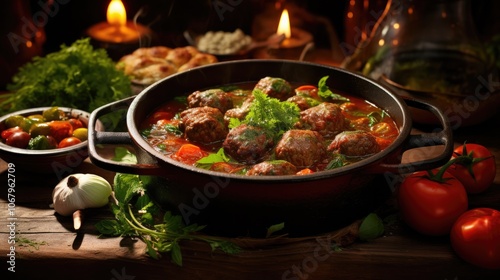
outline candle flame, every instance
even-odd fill
[[[107,22],[112,25],[119,26],[125,26],[127,18],[126,17],[126,11],[124,6],[121,0],[111,0],[107,10]]]
[[[291,38],[291,28],[290,24],[289,15],[287,9],[284,9],[281,15],[277,31],[278,36],[279,35],[284,34],[286,38]]]

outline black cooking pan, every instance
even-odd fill
[[[397,184],[401,174],[438,167],[448,161],[453,151],[452,132],[443,114],[432,105],[411,100],[404,100],[376,82],[357,74],[337,68],[313,63],[281,60],[242,60],[215,64],[197,68],[168,77],[148,87],[136,96],[104,106],[91,113],[89,124],[89,152],[91,161],[97,166],[117,172],[156,176],[157,182],[151,190],[162,205],[182,215],[186,223],[195,222],[206,225],[209,232],[220,234],[257,234],[274,224],[284,222],[286,231],[295,235],[309,234],[337,228],[361,217],[378,205],[381,201]],[[363,160],[337,169],[300,176],[248,176],[220,173],[189,166],[166,157],[152,148],[142,137],[139,130],[141,123],[160,105],[179,95],[192,93],[197,90],[223,85],[245,82],[255,82],[266,76],[280,77],[292,82],[315,84],[324,76],[329,76],[327,83],[331,89],[366,99],[389,113],[395,121],[400,132],[399,136],[391,145],[381,152]],[[137,148],[139,164],[118,163],[99,155],[97,144],[131,144]],[[411,135],[412,122],[408,106],[430,111],[440,120],[442,129],[434,133]],[[100,132],[93,129],[97,118],[121,108],[128,108],[126,119],[128,132]],[[444,144],[444,149],[438,156],[416,162],[401,163],[402,153],[408,149]]]

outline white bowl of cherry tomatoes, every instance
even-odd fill
[[[70,172],[77,167],[88,157],[87,140],[87,126],[90,113],[75,108],[59,107],[40,107],[18,111],[0,117],[0,158],[20,172],[24,171],[32,173],[52,173],[61,174]]]

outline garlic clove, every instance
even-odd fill
[[[77,173],[68,176],[59,182],[53,190],[52,197],[54,210],[61,215],[66,216],[71,216],[75,211],[90,208],[96,208],[104,206],[109,203],[109,197],[112,191],[111,185],[101,175]]]

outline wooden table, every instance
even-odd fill
[[[182,243],[182,250],[184,263],[182,267],[173,264],[167,255],[158,261],[146,256],[144,242],[125,238],[100,238],[94,224],[102,218],[108,218],[112,215],[107,208],[94,210],[88,214],[81,232],[77,234],[73,231],[71,219],[59,217],[49,206],[51,202],[51,192],[57,181],[50,176],[23,175],[19,170],[16,179],[14,216],[9,216],[7,197],[7,181],[6,162],[1,162],[3,187],[0,193],[0,252],[2,263],[0,275],[14,276],[18,279],[229,279],[437,279],[500,279],[500,271],[480,269],[464,262],[453,253],[448,237],[427,237],[416,233],[400,222],[386,228],[384,236],[370,242],[362,242],[351,239],[356,236],[357,224],[335,232],[300,238],[281,237],[266,239],[236,238],[231,239],[245,250],[238,255],[228,255],[218,251],[212,252],[206,244],[193,241]],[[482,206],[500,209],[500,132],[498,128],[500,118],[500,114],[482,125],[454,130],[455,145],[460,145],[465,141],[483,144],[492,150],[496,157],[497,173],[494,184],[487,192],[470,197],[470,208]],[[74,171],[100,174],[112,182],[113,173],[94,166],[87,160]],[[15,237],[15,273],[8,271],[11,251],[9,237]],[[344,244],[340,250],[334,250],[332,244]],[[413,157],[410,152],[403,160]],[[10,228],[11,222],[15,222],[15,227]]]

